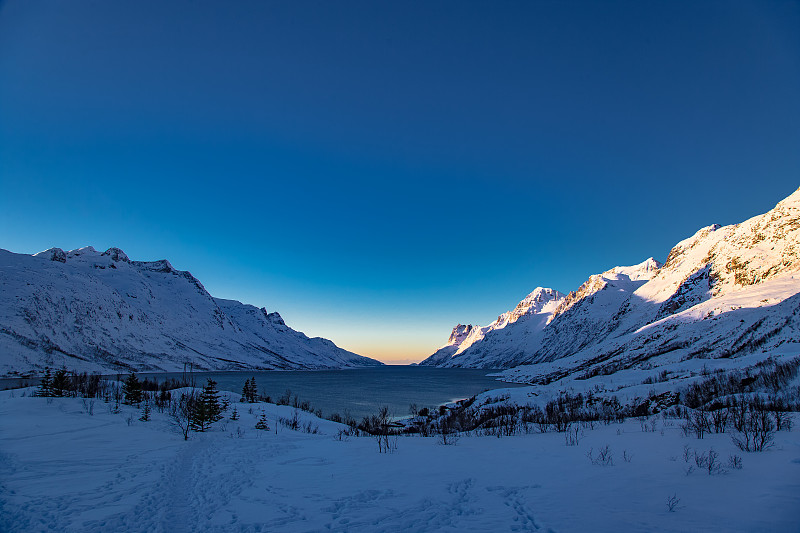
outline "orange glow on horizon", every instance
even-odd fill
[[[391,346],[382,345],[378,346],[370,344],[359,345],[352,344],[348,345],[339,345],[340,347],[366,357],[375,359],[389,365],[405,365],[419,362],[431,355],[437,349],[426,346],[401,346],[397,345]]]

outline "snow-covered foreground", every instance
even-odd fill
[[[744,453],[733,447],[728,434],[709,434],[703,440],[683,436],[678,424],[658,418],[656,431],[643,432],[639,420],[587,429],[577,446],[566,446],[564,434],[552,433],[503,437],[462,437],[455,446],[441,446],[435,438],[399,437],[395,453],[381,455],[372,437],[335,440],[340,425],[301,412],[302,419],[320,427],[317,435],[276,427],[276,416],[291,416],[292,408],[265,404],[236,404],[242,419],[218,421],[210,433],[192,433],[188,442],[170,425],[167,416],[154,411],[151,422],[139,422],[140,410],[125,406],[115,415],[101,400],[94,400],[93,416],[88,413],[90,399],[22,397],[20,390],[0,392],[0,531],[536,531],[797,531],[800,526],[800,431],[776,433],[775,446],[763,453]],[[693,456],[684,461],[684,445],[702,454],[714,448],[728,471],[711,476],[696,467]],[[609,445],[614,465],[592,464],[587,457]],[[271,432],[253,428],[261,411],[267,412]],[[742,469],[726,467],[730,454],[743,456]],[[667,499],[674,494],[680,500],[672,513],[668,510]]]

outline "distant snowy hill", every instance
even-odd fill
[[[529,315],[529,319],[509,322],[502,327],[473,328],[463,339],[454,338],[421,364],[490,368],[514,368],[503,373],[506,379],[544,384],[565,377],[607,375],[623,369],[648,367],[697,358],[734,358],[756,352],[767,354],[800,354],[800,196],[800,188],[770,211],[739,224],[723,227],[715,225],[700,229],[696,234],[674,246],[663,265],[652,259],[631,267],[617,267],[589,278],[578,290],[550,302],[557,307]]]
[[[279,314],[235,301],[213,298],[190,272],[175,270],[167,260],[148,262],[132,261],[117,247],[100,253],[90,247],[67,252],[54,248],[31,256],[0,250],[0,375],[41,369],[45,366],[107,371],[134,370],[141,371],[182,370],[185,362],[191,362],[195,369],[224,370],[264,369],[323,369],[381,365],[376,361],[341,349],[327,339],[311,338],[287,326]]]

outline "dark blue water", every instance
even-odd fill
[[[348,414],[359,421],[364,416],[376,413],[381,406],[386,405],[395,417],[408,416],[410,404],[416,403],[418,407],[433,407],[492,389],[519,386],[498,381],[486,375],[491,370],[459,369],[449,369],[403,366],[387,366],[383,367],[347,370],[305,371],[227,372],[194,372],[196,386],[202,386],[209,376],[216,381],[219,389],[241,393],[244,381],[255,376],[259,394],[268,395],[275,401],[288,389],[302,401],[308,401],[313,408],[322,410],[324,417],[333,413]],[[180,373],[174,374],[146,374],[162,380],[166,377],[182,377]]]

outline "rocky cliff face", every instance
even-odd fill
[[[190,272],[175,270],[167,260],[148,262],[132,261],[117,247],[102,253],[88,247],[67,252],[54,248],[31,256],[0,250],[0,375],[38,370],[45,366],[107,371],[181,370],[185,362],[191,362],[195,368],[212,370],[340,368],[381,364],[337,347],[327,339],[311,338],[286,326],[279,314],[238,302],[213,298]]]
[[[800,331],[798,302],[800,290],[800,193],[800,189],[768,212],[739,224],[723,227],[716,225],[706,227],[673,247],[663,265],[652,259],[631,267],[617,267],[591,277],[579,288],[561,299],[540,330],[533,332],[522,323],[509,324],[502,332],[494,331],[439,365],[514,368],[504,374],[514,380],[544,383],[570,375],[588,377],[613,373],[621,369],[646,366],[677,359],[738,357],[746,354],[791,351],[800,352]]]

